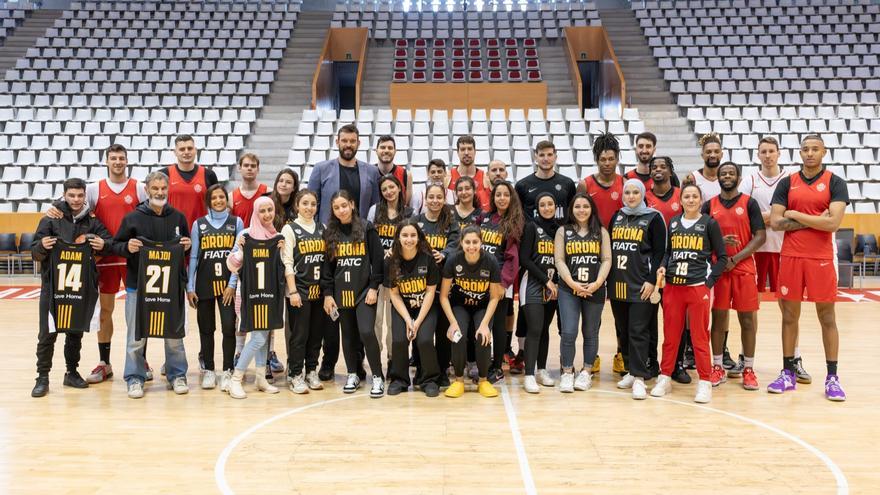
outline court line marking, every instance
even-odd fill
[[[359,394],[333,399],[325,400],[306,405],[286,411],[262,421],[242,432],[229,442],[219,456],[215,464],[214,472],[216,485],[224,495],[231,495],[235,493],[229,485],[226,479],[225,470],[227,462],[234,449],[249,436],[260,429],[279,420],[306,410],[318,407],[324,405],[369,396],[366,394]]]
[[[848,480],[841,470],[828,455],[799,437],[793,434],[755,419],[751,418],[735,413],[695,403],[691,403],[664,397],[662,398],[651,397],[650,400],[659,400],[676,404],[700,409],[725,415],[738,420],[763,428],[784,438],[800,446],[822,461],[835,478],[837,487],[837,493],[840,495],[845,495],[849,493]],[[608,390],[593,389],[593,391],[601,393],[624,396],[631,396],[628,393]]]
[[[501,393],[517,456],[526,494],[529,495],[537,495],[537,491],[522,439],[516,413],[509,393],[507,385],[501,385]]]

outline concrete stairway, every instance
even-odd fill
[[[559,40],[551,44],[546,40],[540,40],[538,46],[538,54],[542,77],[547,85],[547,106],[555,107],[577,106],[577,96],[572,85],[567,59],[564,40]]]
[[[386,108],[390,107],[389,92],[389,87],[392,83],[394,55],[394,45],[392,41],[387,41],[382,44],[378,44],[374,41],[370,40],[367,52],[367,59],[364,74],[360,103],[362,107],[373,108]]]
[[[311,107],[311,86],[332,14],[328,11],[305,11],[300,14],[291,38],[285,51],[272,90],[250,136],[246,142],[246,151],[256,153],[261,161],[260,181],[272,184],[277,173],[286,166],[287,156],[299,123],[303,109]]]
[[[14,68],[17,60],[25,56],[28,49],[34,46],[37,39],[45,35],[46,30],[54,25],[55,20],[61,16],[64,10],[33,10],[20,26],[16,27],[12,35],[6,38],[0,49],[0,80],[4,80],[6,70]]]
[[[607,31],[626,82],[628,106],[637,107],[647,130],[657,135],[658,141],[657,154],[671,156],[676,166],[676,171],[681,175],[702,166],[695,136],[687,120],[681,116],[680,110],[674,102],[672,94],[668,92],[661,72],[632,10],[628,8],[604,8],[600,7],[600,18]]]

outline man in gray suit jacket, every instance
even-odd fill
[[[326,225],[330,217],[331,211],[331,198],[335,192],[341,189],[346,189],[355,199],[360,217],[365,218],[371,206],[377,203],[379,199],[379,190],[378,186],[379,174],[377,167],[356,159],[356,155],[359,145],[359,130],[353,125],[349,124],[339,128],[336,141],[339,152],[339,157],[316,164],[309,179],[308,188],[316,193],[318,197],[318,217],[321,222]]]

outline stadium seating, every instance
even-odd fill
[[[33,10],[33,5],[28,2],[0,2],[0,46],[3,46],[6,38],[12,34],[16,27],[20,26],[26,17],[28,12]]]

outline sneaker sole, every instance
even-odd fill
[[[805,378],[797,377],[796,382],[797,380],[797,383],[806,384],[810,384],[813,382],[812,381],[811,377],[807,378]]]
[[[759,386],[751,386],[743,385],[743,389],[751,391],[758,390],[759,390]]]
[[[844,397],[830,397],[826,396],[826,399],[833,402],[842,402],[846,401],[846,398]]]

